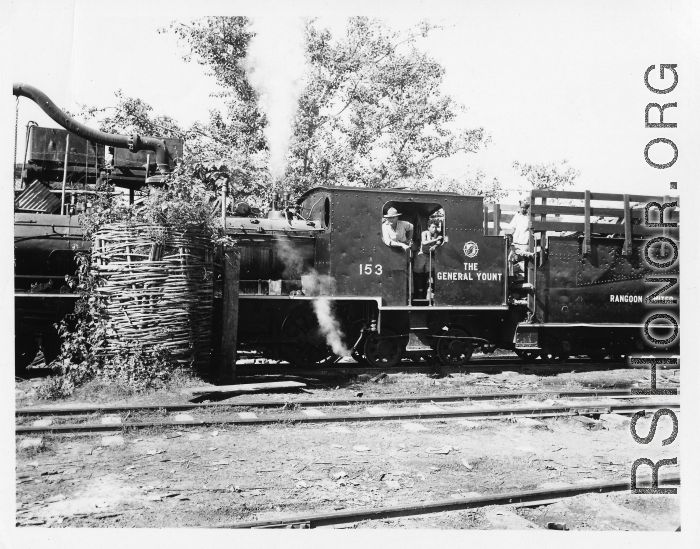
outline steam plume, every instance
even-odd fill
[[[295,278],[299,278],[304,271],[305,263],[304,259],[296,248],[291,243],[288,238],[282,236],[274,242],[275,251],[278,258],[284,265],[283,277],[287,279]]]
[[[343,335],[339,323],[332,310],[331,301],[327,298],[320,297],[313,300],[313,308],[318,320],[321,331],[326,339],[327,344],[331,347],[334,353],[339,356],[348,356],[351,354],[343,342]]]
[[[327,343],[337,356],[348,356],[352,353],[343,343],[344,335],[340,327],[340,323],[334,313],[331,300],[321,296],[334,292],[335,288],[335,279],[327,275],[319,274],[316,270],[305,265],[304,259],[288,239],[281,238],[275,242],[275,249],[277,256],[285,265],[283,277],[299,277],[303,272],[304,288],[308,295],[318,296],[312,302],[314,312],[318,321],[319,327]]]
[[[304,86],[303,80],[306,62],[303,20],[298,18],[255,17],[252,21],[252,29],[256,34],[250,42],[246,59],[244,65],[248,73],[250,83],[260,95],[261,106],[267,116],[268,123],[264,131],[270,151],[270,172],[274,181],[281,179],[284,173],[286,156],[293,128],[293,122],[298,106],[298,101]]]

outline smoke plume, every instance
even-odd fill
[[[306,65],[304,28],[302,18],[257,17],[252,19],[252,29],[255,34],[250,43],[244,65],[251,84],[259,94],[261,107],[267,116],[268,123],[264,131],[270,154],[270,172],[274,181],[280,180],[284,173],[286,156],[293,128],[293,122],[298,106],[298,101],[304,87],[303,79]]]

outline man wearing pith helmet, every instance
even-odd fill
[[[393,207],[389,208],[384,216],[384,222],[382,230],[382,237],[385,244],[391,247],[401,247],[405,251],[409,251],[411,248],[413,233],[413,225],[407,221],[399,220],[400,213]]]

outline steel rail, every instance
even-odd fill
[[[672,403],[651,401],[644,404],[623,404],[611,406],[607,403],[590,402],[580,406],[526,407],[505,407],[490,409],[466,410],[451,410],[429,411],[423,410],[374,413],[329,414],[320,416],[310,416],[299,414],[288,416],[274,416],[255,418],[244,418],[229,416],[222,416],[198,420],[172,420],[168,419],[140,422],[97,424],[93,423],[63,424],[44,426],[16,426],[15,431],[16,435],[41,433],[54,434],[98,432],[108,432],[157,427],[203,427],[217,425],[266,425],[280,423],[336,423],[370,421],[467,418],[480,419],[519,417],[546,417],[584,415],[595,415],[611,413],[630,414],[642,411],[651,411],[663,408],[679,410],[681,405],[676,402]]]
[[[649,369],[649,365],[631,365],[624,362],[595,362],[591,360],[571,359],[561,363],[548,363],[538,360],[531,362],[525,362],[516,357],[510,358],[493,357],[472,360],[461,366],[447,366],[440,364],[430,364],[418,361],[408,362],[401,362],[389,369],[380,367],[362,366],[353,362],[339,362],[329,366],[300,367],[288,363],[266,364],[237,363],[238,375],[272,374],[317,375],[322,373],[335,374],[356,375],[362,373],[402,373],[429,373],[437,370],[447,373],[467,373],[483,371],[491,371],[495,369],[516,371],[541,369],[548,372],[566,371],[574,368],[578,371],[590,371],[597,370],[604,371],[616,369]],[[680,365],[661,365],[662,370],[680,370]],[[403,358],[409,358],[410,355],[421,355],[421,351],[407,351]]]
[[[509,505],[547,503],[556,500],[591,493],[607,493],[631,490],[630,477],[619,480],[609,481],[551,489],[544,489],[494,494],[484,496],[426,502],[383,507],[346,510],[295,515],[283,518],[212,525],[204,526],[209,528],[248,529],[284,527],[294,525],[308,528],[366,520],[374,520],[448,511],[454,511],[494,505]],[[659,486],[680,485],[680,473],[660,476]],[[637,483],[638,487],[650,478],[640,476]]]
[[[351,405],[360,404],[377,404],[399,402],[445,402],[460,401],[468,399],[477,401],[560,395],[560,397],[610,397],[621,396],[644,399],[644,395],[632,395],[628,389],[603,389],[587,391],[535,391],[484,393],[466,393],[451,395],[387,396],[320,399],[275,400],[259,401],[253,400],[226,402],[215,402],[187,403],[163,405],[152,404],[138,405],[109,405],[25,407],[15,410],[15,416],[32,416],[49,415],[54,416],[108,412],[146,411],[153,410],[182,411],[214,407],[230,407],[273,408],[294,405],[314,407],[315,406]],[[203,396],[217,396],[208,393]]]

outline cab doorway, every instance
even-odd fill
[[[384,244],[391,247],[390,266],[393,276],[402,278],[405,296],[404,302],[406,306],[427,307],[434,305],[436,292],[440,292],[436,281],[435,272],[440,263],[440,248],[447,241],[444,210],[440,204],[409,201],[389,201],[383,205],[382,215]],[[408,235],[408,223],[412,227]]]

